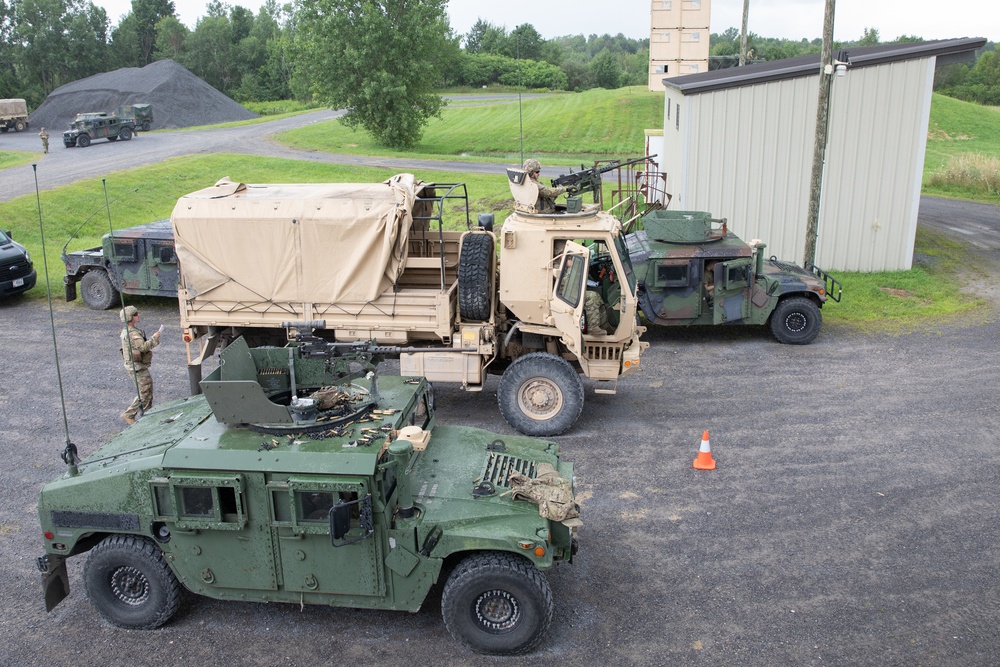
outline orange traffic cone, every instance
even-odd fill
[[[698,454],[693,463],[693,468],[701,470],[714,470],[716,467],[716,462],[712,456],[708,430],[704,430]]]

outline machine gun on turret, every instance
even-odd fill
[[[614,160],[604,167],[595,166],[590,168],[581,165],[581,171],[577,172],[570,171],[570,173],[553,178],[551,182],[553,187],[566,187],[568,192],[572,196],[578,196],[588,192],[593,193],[595,203],[599,202],[602,183],[601,174],[634,164],[644,162],[657,155],[653,155],[622,162]]]

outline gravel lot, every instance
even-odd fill
[[[531,661],[583,665],[1000,665],[999,505],[1000,495],[1000,425],[993,386],[1000,330],[996,309],[978,323],[893,336],[863,334],[828,325],[814,344],[803,347],[777,345],[762,328],[651,330],[643,373],[622,380],[617,396],[587,394],[587,410],[574,430],[558,439],[568,459],[575,461],[584,522],[577,561],[550,573],[557,609],[551,632]],[[0,300],[0,358],[8,360],[0,395],[0,490],[0,603],[4,612],[0,630],[6,665],[295,665],[340,664],[413,665],[523,664],[472,656],[451,639],[441,622],[439,597],[433,595],[418,614],[224,602],[192,597],[168,625],[152,632],[124,631],[103,622],[83,595],[81,558],[70,563],[71,596],[46,615],[34,559],[42,553],[35,508],[39,487],[65,469],[58,456],[66,441],[46,303]],[[70,438],[87,455],[123,426],[118,417],[131,398],[117,348],[120,324],[115,314],[63,303],[56,285],[54,317]],[[157,404],[187,395],[185,358],[175,303],[165,300],[141,304],[143,327],[167,326],[153,366]],[[439,422],[468,424],[510,434],[496,409],[495,380],[481,393],[467,394],[447,385],[438,386]],[[718,470],[699,473],[691,465],[704,429],[709,429]],[[976,219],[995,231],[1000,225],[1000,209],[992,206]],[[981,249],[986,261],[997,260],[997,246]]]
[[[993,377],[1000,325],[996,323],[895,337],[867,336],[829,326],[810,347],[779,346],[762,329],[652,330],[643,373],[623,380],[617,396],[587,395],[588,408],[574,431],[558,440],[576,464],[584,515],[579,559],[550,575],[558,607],[552,631],[535,658],[576,664],[683,665],[996,665],[1000,660],[997,522],[1000,470]],[[152,632],[123,631],[103,623],[84,597],[79,559],[71,563],[72,595],[50,614],[45,614],[34,560],[41,552],[35,512],[38,489],[65,468],[57,456],[65,441],[46,304],[14,301],[0,305],[0,345],[8,366],[0,401],[0,441],[6,465],[0,468],[0,587],[5,613],[0,633],[11,665],[57,665],[98,658],[105,664],[310,665],[355,658],[379,664],[465,665],[473,658],[452,641],[440,620],[439,599],[433,596],[418,615],[191,600],[168,626]],[[70,437],[86,455],[122,426],[117,417],[130,398],[116,348],[119,324],[114,313],[55,302],[55,318]],[[171,302],[142,308],[144,327],[168,326],[154,363],[157,402],[185,396],[187,387],[176,309]],[[439,419],[510,432],[495,408],[495,381],[477,395],[439,386]],[[709,429],[718,470],[697,472],[691,466],[703,429]]]

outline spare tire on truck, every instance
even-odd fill
[[[458,294],[460,316],[465,321],[488,321],[492,313],[492,301],[491,296],[494,249],[494,241],[492,235],[485,233],[474,233],[465,236],[462,242],[459,261]]]

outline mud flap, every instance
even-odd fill
[[[60,556],[47,555],[39,558],[38,563],[39,568],[42,572],[42,582],[46,611],[49,612],[53,609],[64,599],[69,595],[69,586],[68,575],[64,557]]]

